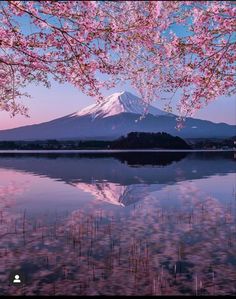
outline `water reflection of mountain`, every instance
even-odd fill
[[[151,192],[161,189],[163,184],[173,184],[178,181],[191,180],[199,179],[217,174],[222,175],[236,171],[235,167],[234,152],[205,152],[197,153],[175,152],[147,152],[143,153],[139,152],[121,152],[123,153],[69,154],[4,154],[0,155],[0,167],[41,175],[57,180],[63,181],[93,195],[95,198],[115,204],[127,205],[142,199]]]

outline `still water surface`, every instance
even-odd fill
[[[114,153],[49,153],[45,154],[35,153],[0,153],[0,294],[53,295],[179,295],[231,295],[236,294],[236,164],[233,152],[147,152],[139,153],[118,152]],[[25,284],[17,287],[9,283],[9,276],[18,271],[25,277]]]

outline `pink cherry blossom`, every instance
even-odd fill
[[[181,95],[178,103],[182,117],[193,114],[197,110],[222,95],[235,95],[235,67],[236,52],[235,25],[236,11],[235,4],[231,1],[211,1],[207,2],[193,1],[72,1],[1,1],[0,6],[0,20],[1,24],[0,33],[0,109],[8,111],[13,114],[20,113],[27,114],[27,109],[20,104],[19,99],[25,95],[23,91],[26,85],[33,81],[43,83],[46,87],[50,86],[50,77],[60,82],[69,82],[88,95],[101,99],[101,89],[111,87],[119,82],[128,80],[147,103],[160,98],[163,91],[169,94],[168,104],[178,90]],[[177,27],[183,28],[183,37],[174,31]],[[106,80],[101,79],[101,74],[106,74]]]

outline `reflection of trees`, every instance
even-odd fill
[[[142,166],[146,165],[159,166],[164,166],[169,165],[174,162],[177,162],[185,158],[190,153],[184,152],[137,152],[133,151],[135,152],[120,152],[109,154],[88,154],[84,155],[84,157],[97,158],[102,158],[112,157],[117,159],[123,163],[126,163],[131,166]]]
[[[24,288],[18,288],[2,283],[0,289],[3,294],[49,294],[92,295],[99,294],[132,295],[207,294],[233,294],[235,290],[234,280],[235,276],[235,217],[233,213],[234,205],[223,206],[215,198],[201,194],[192,183],[181,183],[178,191],[175,196],[179,204],[174,207],[163,208],[159,202],[150,198],[145,199],[142,203],[131,208],[124,213],[124,208],[114,212],[101,209],[102,205],[94,203],[84,209],[73,212],[67,219],[55,219],[55,223],[46,225],[43,219],[31,220],[18,217],[17,231],[10,227],[15,232],[0,239],[1,253],[0,259],[1,275],[1,280],[6,282],[9,270],[18,268],[29,272],[29,285]],[[2,221],[1,226],[10,225]]]
[[[189,153],[187,152],[154,152],[156,151],[150,152],[111,152],[96,152],[92,153],[86,152],[77,153],[73,152],[62,153],[64,152],[58,153],[52,153],[46,152],[41,154],[37,152],[33,153],[4,153],[4,157],[17,158],[34,158],[39,159],[43,157],[49,159],[57,159],[61,158],[74,159],[88,158],[91,159],[114,158],[120,161],[129,165],[150,165],[165,166],[170,164],[174,162],[177,162],[185,158]]]

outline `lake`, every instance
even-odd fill
[[[37,152],[0,152],[0,295],[236,295],[236,167],[235,152],[190,152],[186,151],[174,152],[122,152]],[[12,284],[12,278],[16,272],[20,274],[21,284]]]

